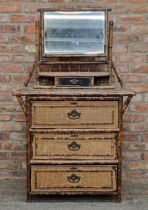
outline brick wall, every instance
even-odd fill
[[[21,178],[25,177],[25,128],[24,117],[18,104],[15,97],[12,97],[11,91],[14,88],[22,85],[31,66],[34,59],[35,45],[35,30],[34,23],[38,15],[36,9],[42,7],[52,7],[53,4],[63,5],[67,7],[71,7],[71,5],[94,4],[110,7],[113,9],[112,16],[115,25],[114,28],[114,44],[113,53],[115,62],[122,75],[127,87],[131,88],[137,92],[137,96],[133,100],[124,116],[124,128],[123,157],[124,161],[123,166],[124,167],[123,174],[124,178],[144,178],[148,177],[148,129],[147,125],[148,119],[148,95],[146,94],[148,90],[148,4],[148,0],[59,0],[1,0],[0,3],[0,84],[0,178]]]

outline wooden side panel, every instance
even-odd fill
[[[116,159],[116,149],[115,134],[111,133],[107,134],[105,133],[101,134],[97,133],[93,134],[87,133],[79,134],[78,133],[76,137],[71,137],[70,134],[65,134],[57,135],[54,133],[42,134],[44,133],[35,133],[34,136],[32,145],[33,149],[33,159],[69,159],[67,160],[76,159],[113,159],[111,160]]]
[[[99,165],[93,166],[82,165],[78,166],[45,166],[41,166],[37,165],[39,166],[32,166],[31,177],[31,192],[49,192],[53,191],[58,192],[63,191],[76,191],[74,192],[81,191],[95,191],[99,191],[103,192],[108,191],[113,192],[111,191],[116,191],[116,177],[117,167],[115,166],[104,166],[106,165],[100,166]]]
[[[73,127],[78,128],[118,128],[118,101],[82,101],[77,103],[79,104],[75,105],[74,106],[71,102],[65,101],[37,101],[32,103],[32,127],[57,128],[55,127],[66,128],[64,127],[69,128]]]

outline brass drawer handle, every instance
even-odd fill
[[[77,176],[77,175],[73,173],[72,175],[67,177],[68,181],[72,183],[78,183],[80,180],[80,176]]]
[[[74,141],[70,144],[68,144],[68,146],[69,150],[74,151],[76,151],[80,149],[81,145],[77,143]]]
[[[67,114],[70,119],[79,119],[79,118],[81,114],[82,113],[80,113],[74,109],[70,112],[68,113]]]

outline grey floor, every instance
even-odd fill
[[[26,184],[25,180],[0,180],[0,210],[49,210],[47,209],[54,210],[148,210],[148,180],[133,180],[127,181],[123,183],[122,202],[118,203],[103,199],[99,198],[89,197],[77,198],[73,198],[62,200],[64,199],[58,198],[58,199],[55,197],[49,200],[43,201],[38,201],[30,203],[26,203]]]

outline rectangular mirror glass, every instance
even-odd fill
[[[93,11],[71,12],[63,12],[56,11],[52,12],[44,12],[44,56],[57,55],[97,55],[105,53],[105,11]]]

